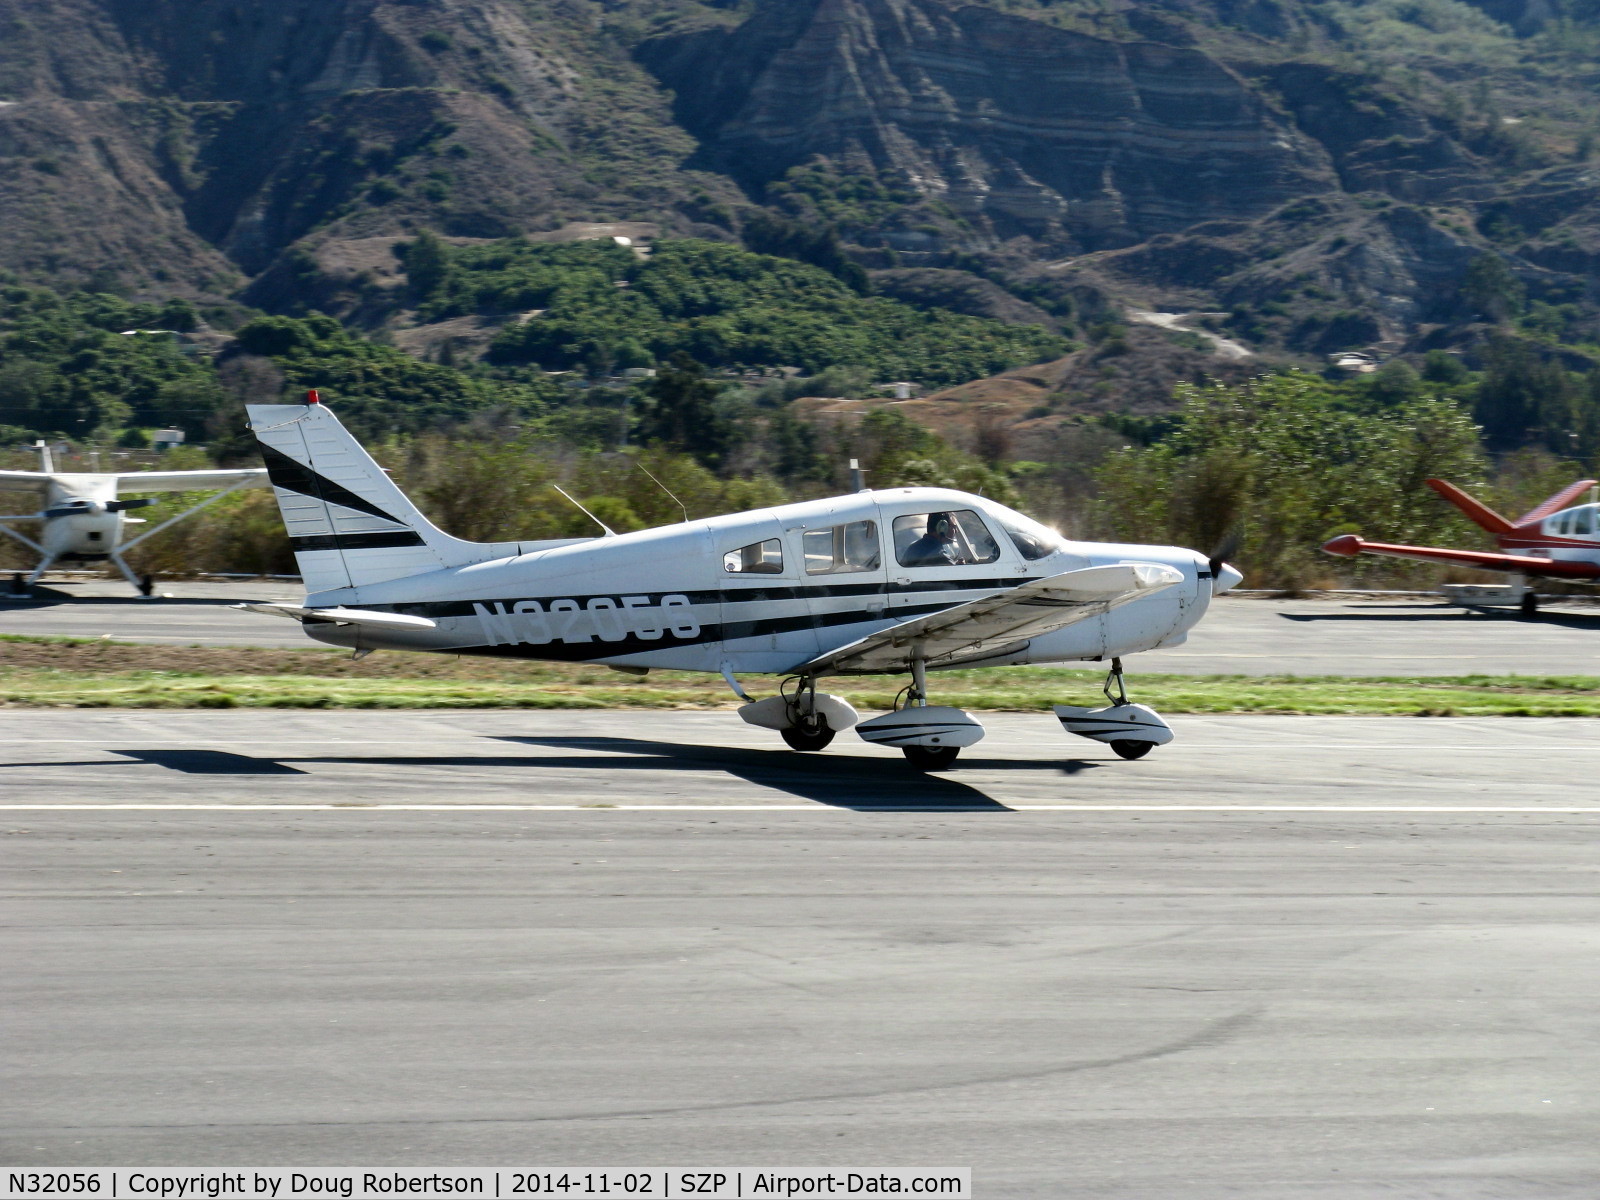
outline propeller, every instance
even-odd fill
[[[1217,577],[1221,568],[1226,564],[1226,560],[1234,556],[1238,551],[1242,542],[1242,528],[1236,524],[1224,536],[1208,556],[1208,565],[1213,578]]]
[[[76,499],[36,515],[45,518],[50,518],[74,515],[97,515],[107,512],[117,512],[149,506],[157,502],[152,497],[104,502]]]

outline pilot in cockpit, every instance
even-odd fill
[[[918,566],[956,565],[967,561],[958,548],[955,523],[950,513],[943,512],[929,514],[925,533],[908,546],[900,558],[901,565]]]

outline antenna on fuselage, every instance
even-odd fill
[[[603,536],[612,537],[618,536],[615,532],[575,498],[558,485],[552,484],[552,488],[560,494],[592,520],[604,531]]]
[[[34,447],[41,455],[43,473],[52,474],[55,470],[52,453],[47,441],[42,440],[36,440]]]
[[[673,493],[667,488],[665,484],[639,462],[635,458],[634,465],[656,484],[682,510],[684,523],[689,521],[687,506]]]
[[[852,458],[848,462],[851,480],[851,491],[856,492],[862,492],[867,490],[865,483],[865,473],[860,466],[858,459]]]

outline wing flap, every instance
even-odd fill
[[[791,669],[798,674],[852,673],[904,669],[916,654],[933,667],[999,650],[1066,627],[1179,583],[1184,576],[1171,566],[1149,563],[1125,563],[1081,569],[1024,583],[1014,588],[900,623],[829,652]]]
[[[436,622],[427,618],[394,613],[336,607],[321,609],[271,602],[245,602],[231,607],[268,615],[280,616],[305,622],[327,622],[388,629],[416,630],[437,628]]]

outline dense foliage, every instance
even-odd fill
[[[490,357],[501,363],[535,364],[547,370],[583,370],[593,374],[666,360],[681,352],[708,366],[796,366],[811,374],[842,363],[864,367],[881,379],[913,379],[930,385],[962,382],[1065,353],[1064,339],[1040,327],[1014,325],[866,296],[822,267],[712,242],[680,240],[659,241],[647,259],[620,245],[599,241],[551,245],[516,238],[455,249],[428,235],[412,244],[405,257],[415,302],[424,318],[437,319],[471,313],[527,314],[496,337]]]
[[[1392,404],[1373,403],[1315,377],[1296,373],[1260,379],[1239,387],[1182,387],[1180,411],[1171,435],[1149,447],[1131,447],[1109,457],[1100,472],[1102,506],[1113,531],[1129,540],[1166,539],[1210,551],[1237,530],[1243,541],[1237,559],[1258,586],[1292,586],[1329,571],[1317,548],[1329,537],[1352,530],[1385,542],[1472,544],[1473,529],[1423,485],[1428,477],[1444,477],[1470,488],[1481,484],[1488,470],[1474,424],[1460,404],[1448,398],[1420,395]],[[1384,562],[1369,570],[1394,574],[1397,564]]]
[[[171,331],[193,330],[198,317],[186,303],[174,300],[162,305],[133,303],[114,296],[85,293],[58,294],[38,287],[0,286],[0,436],[9,441],[31,434],[84,435],[103,427],[117,428],[132,423],[151,425],[183,424],[214,409],[219,395],[209,363],[186,353]]]
[[[558,396],[554,386],[537,378],[513,381],[424,361],[351,333],[330,317],[317,315],[305,318],[261,316],[236,332],[236,348],[249,354],[271,359],[281,369],[286,384],[294,390],[313,387],[339,407],[341,419],[359,434],[393,430],[410,431],[444,428],[485,412],[521,419],[540,414]]]

